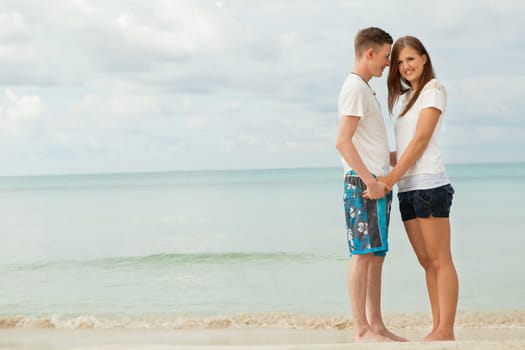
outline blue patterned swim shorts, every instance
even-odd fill
[[[350,255],[359,255],[373,253],[377,256],[385,256],[388,249],[388,230],[392,200],[392,191],[382,198],[377,200],[372,200],[363,198],[363,193],[367,188],[363,181],[358,176],[355,171],[351,170],[345,174],[344,193],[344,201],[348,243]]]

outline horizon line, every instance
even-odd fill
[[[306,169],[310,170],[319,169],[328,169],[343,168],[339,165],[335,166],[308,166],[286,167],[249,168],[237,168],[207,169],[190,169],[168,170],[156,170],[134,171],[110,171],[106,172],[102,171],[98,172],[47,173],[35,174],[22,174],[0,175],[0,178],[25,177],[42,177],[65,176],[83,176],[112,175],[150,174],[173,173],[187,173],[210,172],[232,172],[255,171],[269,171],[292,170],[299,170]],[[497,161],[493,162],[463,162],[445,163],[445,166],[468,165],[503,165],[524,164],[525,161]]]

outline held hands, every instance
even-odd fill
[[[371,200],[375,200],[379,199],[383,197],[388,193],[390,189],[388,187],[384,182],[379,179],[375,181],[374,181],[368,185],[367,184],[367,188],[363,193],[363,197]]]
[[[387,192],[391,191],[393,186],[389,180],[388,177],[377,177],[377,181],[383,182],[385,184],[385,188]]]

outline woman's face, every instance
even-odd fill
[[[398,67],[401,77],[410,82],[412,88],[417,89],[419,80],[424,69],[424,66],[427,60],[427,55],[420,55],[417,51],[410,47],[406,45],[400,52],[398,58]]]

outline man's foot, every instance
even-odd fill
[[[454,341],[455,337],[453,332],[447,332],[433,331],[424,338],[423,341]]]
[[[393,340],[393,341],[400,342],[407,342],[408,340],[393,333],[387,329],[385,328],[379,332],[380,334]]]
[[[408,340],[393,333],[387,329],[383,322],[379,322],[381,323],[375,325],[375,326],[370,327],[373,332],[389,338],[393,341],[400,342],[407,342]]]
[[[388,337],[378,333],[376,333],[370,330],[369,330],[364,333],[365,334],[359,335],[355,335],[353,341],[356,343],[360,343],[379,342],[391,342],[395,341]]]

